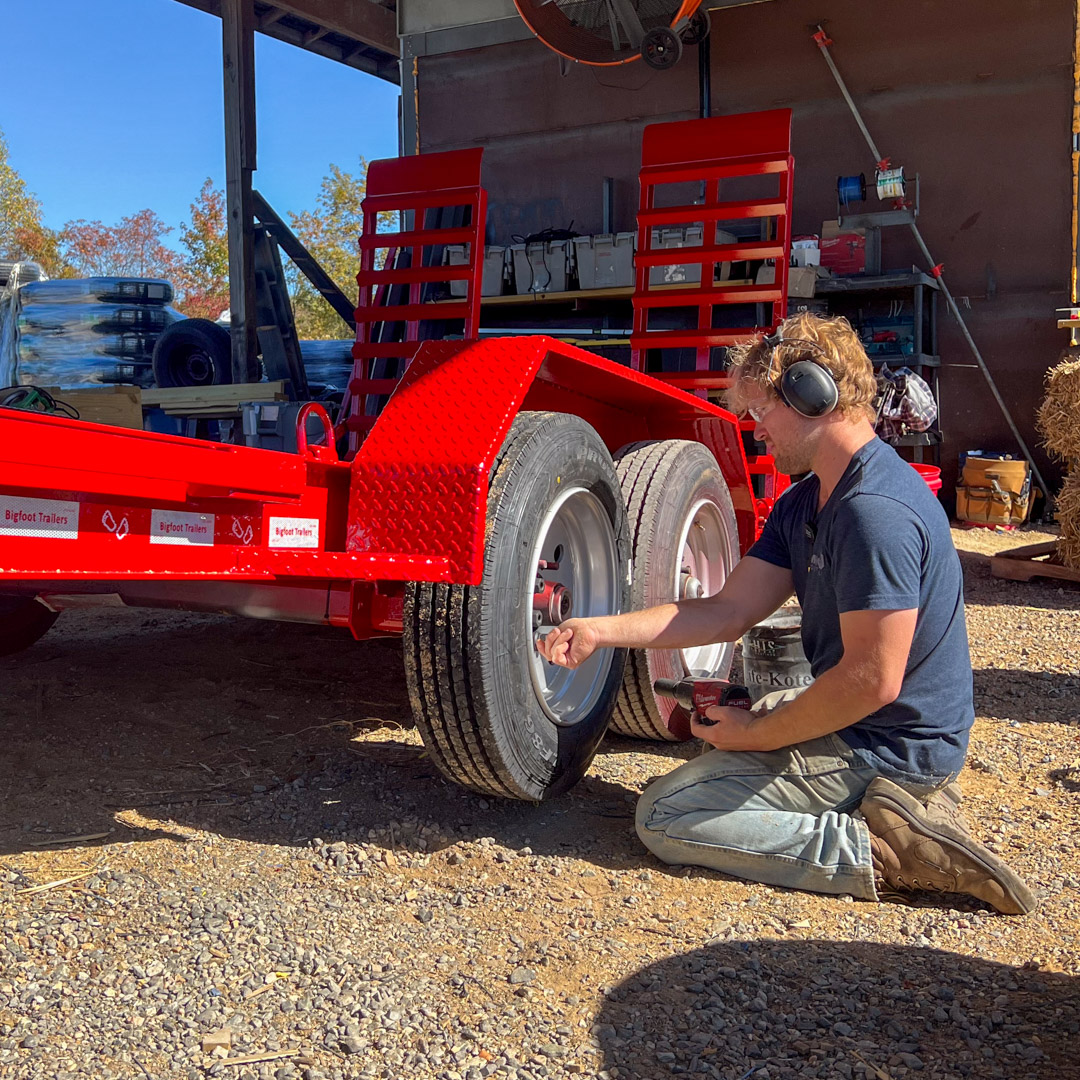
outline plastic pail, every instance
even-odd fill
[[[927,464],[919,463],[910,463],[912,467],[918,472],[933,493],[937,495],[942,488],[941,471],[939,467]]]
[[[767,694],[776,691],[808,686],[813,680],[809,663],[803,651],[801,639],[801,608],[785,607],[754,627],[743,636],[742,647],[744,682],[755,702]]]

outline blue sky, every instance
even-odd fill
[[[0,127],[8,144],[11,163],[42,204],[45,224],[55,229],[78,217],[114,225],[122,217],[148,207],[173,227],[189,217],[189,206],[208,175],[220,189],[225,183],[220,20],[173,0],[0,0],[8,86],[0,98]],[[298,48],[256,33],[256,88],[258,119],[258,167],[254,184],[280,214],[312,208],[320,181],[332,162],[353,173],[361,155],[371,159],[397,155],[397,86]],[[167,239],[177,245],[178,230]]]

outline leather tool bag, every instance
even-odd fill
[[[986,525],[1020,525],[1027,519],[1030,503],[1030,474],[1028,462],[969,454],[964,463],[960,481],[956,489],[956,513],[959,520]]]

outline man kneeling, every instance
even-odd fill
[[[775,334],[733,351],[732,407],[748,413],[781,472],[808,475],[780,497],[764,529],[718,594],[615,616],[567,620],[538,645],[550,662],[573,669],[600,647],[683,649],[738,638],[795,594],[803,608],[803,645],[816,680],[801,694],[772,695],[754,711],[712,706],[692,731],[714,748],[647,787],[638,804],[637,831],[650,851],[669,864],[696,864],[767,884],[875,899],[882,893],[938,892],[971,895],[1010,915],[1031,911],[1036,899],[1013,871],[971,837],[957,807],[960,792],[953,782],[962,767],[974,714],[961,570],[944,511],[916,471],[876,437],[869,419],[875,388],[872,365],[847,320],[802,314],[788,318]]]

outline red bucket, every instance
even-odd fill
[[[939,467],[927,464],[912,462],[911,465],[920,475],[934,494],[937,495],[942,488],[941,471]]]

